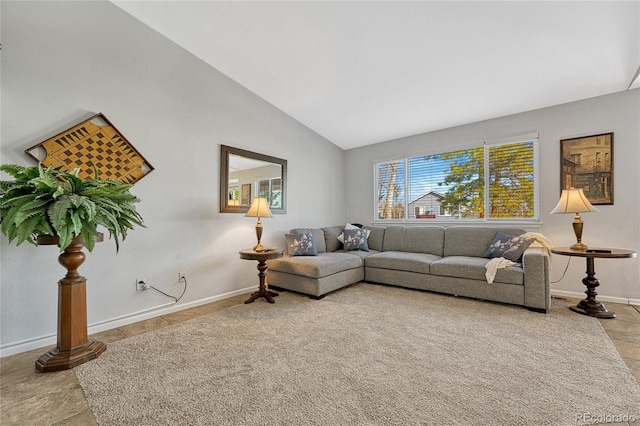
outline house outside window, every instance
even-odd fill
[[[374,208],[376,220],[405,220],[412,221],[433,220],[460,221],[517,220],[538,220],[537,149],[537,134],[476,146],[465,149],[424,155],[377,163],[373,166],[377,195]]]
[[[407,218],[410,219],[434,219],[438,217],[442,217],[446,215],[446,211],[441,202],[444,198],[444,195],[434,191],[430,191],[430,192],[414,200],[409,203],[409,212],[414,213]]]

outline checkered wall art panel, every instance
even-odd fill
[[[83,179],[94,178],[96,168],[101,179],[113,180],[133,184],[152,171],[153,167],[115,127],[103,114],[99,113],[86,120],[26,150],[26,153],[47,167],[52,166],[61,170],[70,171],[76,168],[80,169],[79,177]]]

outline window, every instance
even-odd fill
[[[380,163],[376,164],[375,169],[377,186],[376,219],[405,219],[405,165],[404,160]]]
[[[581,154],[571,154],[571,160],[574,164],[579,166],[581,163]]]
[[[533,140],[523,142],[506,144],[488,147],[489,166],[488,183],[488,195],[489,199],[488,208],[488,218],[504,219],[523,218],[528,219],[537,218],[536,185],[535,187],[534,170],[535,144]]]
[[[377,194],[375,209],[376,219],[443,220],[537,219],[538,215],[536,167],[537,157],[537,135],[458,150],[378,163],[374,165]]]
[[[267,199],[270,208],[282,208],[282,182],[281,178],[271,178],[257,181],[256,186],[257,190],[256,197],[263,197]]]

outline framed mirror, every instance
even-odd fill
[[[286,188],[287,160],[224,145],[221,145],[220,168],[220,213],[246,213],[255,197],[263,197],[268,200],[270,209],[273,214],[286,214]]]

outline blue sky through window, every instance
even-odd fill
[[[450,172],[450,166],[452,162],[435,157],[428,158],[427,156],[421,156],[408,159],[408,167],[409,171],[408,178],[409,194],[410,202],[432,191],[434,191],[444,195],[451,187],[444,185],[439,185],[439,183],[443,183],[446,177]],[[424,174],[428,171],[428,177]]]

